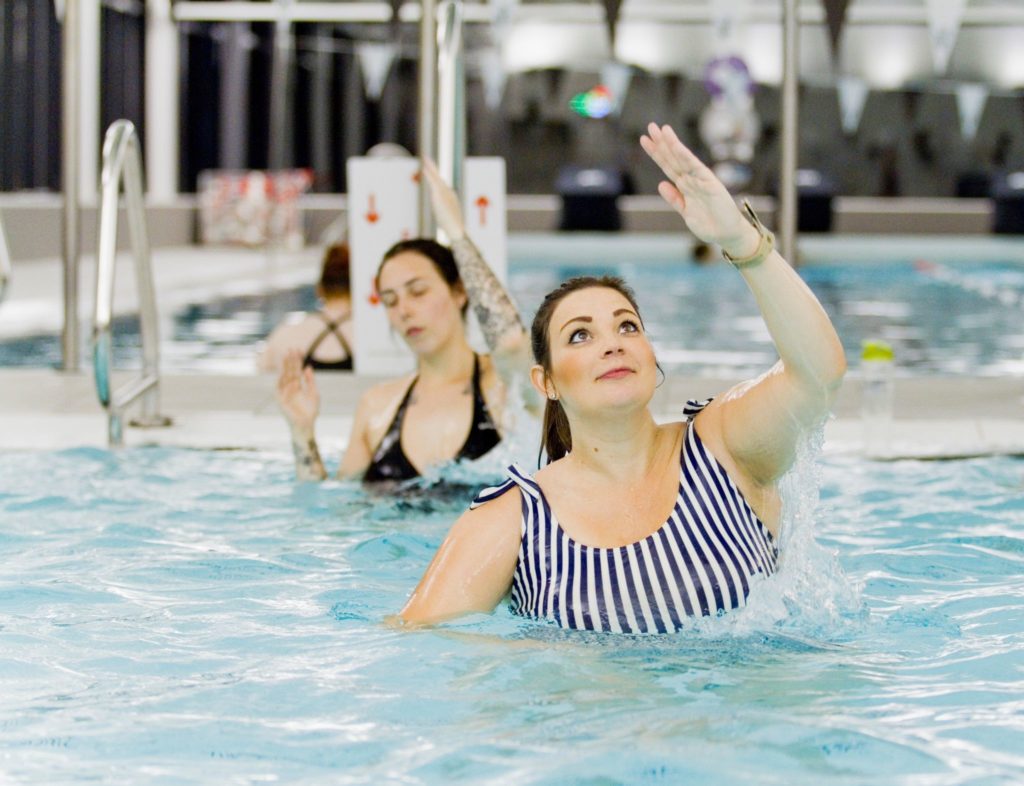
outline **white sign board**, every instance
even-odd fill
[[[418,160],[413,158],[386,159],[366,157],[348,159],[348,216],[355,343],[355,369],[357,373],[380,375],[408,373],[416,367],[414,357],[400,336],[390,329],[385,310],[376,295],[374,282],[383,254],[396,242],[418,235]],[[507,264],[507,238],[504,160],[495,156],[466,159],[463,178],[462,201],[467,233],[480,250],[485,260],[500,280],[505,281]],[[480,351],[486,351],[470,307],[470,343]]]

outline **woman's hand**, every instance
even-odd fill
[[[315,382],[312,368],[303,367],[303,355],[294,349],[285,356],[277,387],[277,397],[278,403],[293,431],[312,436],[319,411],[320,398]]]
[[[640,137],[641,146],[669,178],[659,184],[659,193],[684,219],[692,233],[703,241],[717,244],[733,257],[746,257],[756,249],[760,239],[756,230],[744,219],[731,195],[718,178],[679,139],[670,126],[650,123],[647,134]]]
[[[422,160],[422,173],[428,185],[434,214],[437,223],[452,242],[462,239],[465,235],[465,228],[461,205],[458,195],[454,191],[442,178],[433,161],[425,157]]]

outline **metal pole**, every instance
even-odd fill
[[[436,44],[436,0],[421,0],[419,78],[418,105],[418,152],[421,157],[437,158],[435,150],[437,57]],[[425,184],[421,183],[419,205],[419,236],[431,238],[434,234],[434,223],[429,198]]]
[[[271,84],[270,107],[271,119],[269,139],[268,169],[284,169],[291,165],[290,141],[291,103],[291,67],[294,49],[292,25],[286,11],[290,10],[291,0],[279,0],[280,15],[275,24],[273,53],[271,71]]]
[[[9,250],[3,225],[2,214],[0,214],[0,302],[2,302],[12,275],[12,267]]]
[[[798,152],[798,65],[799,61],[797,0],[783,0],[783,73],[781,97],[781,118],[782,138],[780,162],[779,199],[776,221],[780,253],[791,264],[796,264],[797,206],[796,176]]]
[[[440,173],[456,192],[461,193],[463,169],[465,154],[465,119],[464,74],[462,51],[462,4],[457,0],[443,0],[440,9],[438,35],[437,162]]]
[[[146,9],[145,66],[145,132],[146,184],[150,202],[167,203],[174,200],[178,192],[179,166],[179,47],[177,27],[173,18],[170,0],[147,0]]]
[[[64,317],[62,335],[62,368],[66,371],[77,371],[79,366],[78,309],[79,233],[80,222],[79,175],[80,166],[79,147],[80,128],[79,121],[79,0],[65,0],[62,37],[63,52],[62,73],[62,183],[64,200],[62,236],[63,246],[63,275]]]

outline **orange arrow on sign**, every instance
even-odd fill
[[[369,201],[368,212],[364,215],[368,222],[372,224],[376,222],[380,217],[379,213],[377,213],[375,205],[375,194],[369,194]]]
[[[480,222],[481,226],[486,226],[486,210],[490,203],[486,196],[481,195],[474,203],[480,210]]]

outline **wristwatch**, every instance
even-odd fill
[[[723,250],[722,254],[733,266],[739,269],[754,267],[764,261],[775,248],[775,236],[761,222],[748,201],[744,199],[741,206],[741,213],[755,229],[759,235],[759,242],[753,253],[745,257],[734,257]]]

